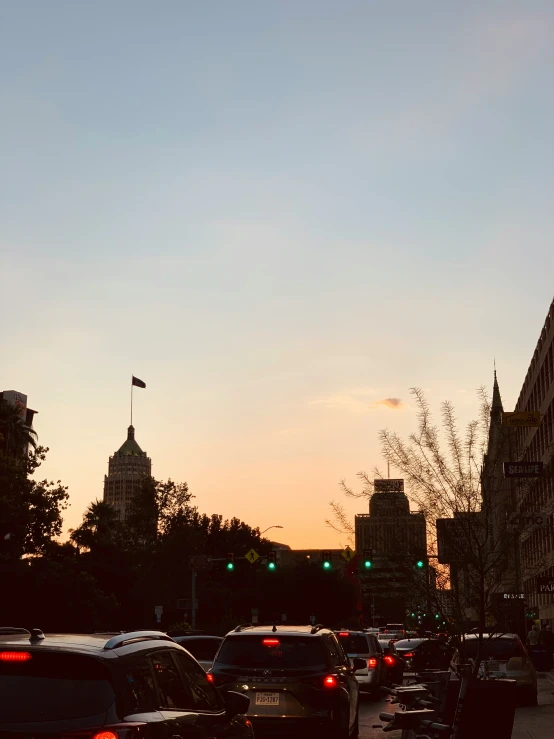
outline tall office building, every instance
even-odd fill
[[[11,390],[8,390],[0,392],[0,398],[12,406],[20,409],[21,416],[29,427],[32,428],[34,415],[38,412],[29,408],[27,404],[27,395],[24,394],[18,391]]]
[[[423,513],[410,511],[409,501],[404,492],[404,480],[374,480],[374,494],[370,497],[369,514],[359,514],[355,516],[355,538],[356,554],[363,556],[365,550],[372,550],[372,567],[368,570],[362,570],[362,596],[365,614],[372,613],[374,618],[382,622],[393,621],[404,622],[407,609],[424,611],[428,609],[431,593],[431,571],[426,561],[427,548],[426,525]],[[422,563],[422,568],[418,569],[417,561]]]
[[[135,429],[132,425],[128,427],[127,441],[109,459],[109,470],[104,479],[104,500],[116,509],[121,520],[125,519],[132,501],[134,497],[141,488],[145,478],[151,476],[151,460],[138,444],[135,439]]]

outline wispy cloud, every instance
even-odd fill
[[[328,409],[345,411],[359,413],[366,411],[368,406],[368,400],[376,394],[376,390],[372,388],[357,388],[355,389],[349,389],[340,391],[331,395],[315,399],[310,402],[311,406],[327,408]]]
[[[392,410],[398,410],[404,407],[405,405],[401,399],[397,398],[387,398],[380,400],[373,403],[368,407],[371,409],[376,409],[381,406],[383,406]]]

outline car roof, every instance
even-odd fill
[[[366,637],[371,635],[366,632],[361,630],[339,629],[338,629],[333,631],[336,634],[347,633],[350,635],[360,635]],[[374,634],[370,634],[373,636],[374,636]]]
[[[309,625],[300,625],[296,626],[288,625],[279,626],[275,627],[271,625],[266,625],[254,626],[247,625],[243,626],[239,626],[234,630],[230,631],[226,636],[235,636],[256,634],[274,636],[279,634],[292,635],[313,636],[315,637],[324,634],[334,633],[331,630],[323,627],[313,627]]]
[[[16,647],[31,649],[38,649],[75,652],[93,654],[100,656],[117,656],[115,650],[120,648],[133,646],[138,649],[150,647],[159,642],[163,642],[165,646],[180,646],[171,638],[161,632],[152,631],[120,632],[116,634],[110,633],[80,634],[44,634],[39,630],[35,629],[32,634],[22,629],[18,631],[23,633],[3,633],[0,628],[0,650],[4,645],[11,648]]]
[[[187,635],[185,636],[177,636],[173,637],[174,641],[181,643],[189,641],[202,641],[209,640],[222,641],[224,637],[212,635]]]
[[[483,633],[483,639],[510,639],[519,638],[517,634],[511,633]],[[466,634],[462,637],[466,640],[478,639],[480,635],[476,634]]]

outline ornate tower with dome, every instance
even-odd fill
[[[121,520],[125,519],[133,498],[140,489],[145,477],[151,476],[151,460],[140,447],[135,439],[135,429],[132,425],[128,427],[127,440],[109,459],[108,475],[104,477],[104,500],[116,509]]]

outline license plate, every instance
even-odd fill
[[[265,705],[274,706],[279,705],[279,693],[275,692],[256,692],[256,705]]]

